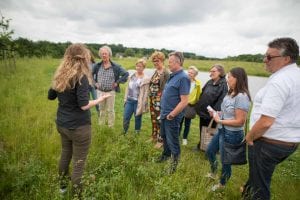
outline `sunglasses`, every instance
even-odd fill
[[[264,59],[268,60],[266,61],[270,61],[274,58],[281,57],[283,56],[278,55],[278,56],[264,55]]]

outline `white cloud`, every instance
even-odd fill
[[[299,42],[300,34],[299,19],[300,2],[296,0],[272,0],[261,1],[257,0],[250,1],[228,0],[213,0],[209,1],[201,0],[187,0],[183,1],[167,0],[121,0],[117,1],[103,0],[92,0],[83,2],[78,0],[69,1],[51,0],[26,0],[22,1],[12,0],[1,0],[0,5],[2,14],[7,18],[12,18],[11,26],[15,31],[15,37],[24,37],[35,40],[83,42],[123,44],[130,47],[161,48],[191,52],[201,55],[213,57],[223,57],[248,53],[264,53],[267,43],[276,37],[293,37]]]

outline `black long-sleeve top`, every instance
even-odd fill
[[[202,118],[209,119],[211,118],[207,110],[207,106],[210,105],[214,110],[219,111],[221,110],[221,104],[224,98],[228,92],[228,88],[227,83],[225,78],[221,78],[214,84],[212,79],[209,80],[204,86],[200,97],[198,101],[195,105],[195,108],[198,115]]]

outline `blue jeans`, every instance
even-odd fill
[[[249,173],[249,177],[247,182],[245,186],[245,194],[248,198],[251,197],[251,199],[257,199],[270,200],[270,188],[272,175],[275,169],[276,165],[282,162],[294,152],[295,152],[298,146],[288,146],[273,144],[268,143],[259,139],[255,141],[253,146],[248,146]]]
[[[129,128],[131,118],[134,113],[135,121],[135,129],[136,131],[140,131],[141,127],[142,119],[142,115],[137,116],[135,115],[136,113],[137,105],[138,101],[137,100],[127,99],[125,104],[123,118],[123,125],[124,133],[128,133],[127,132]]]
[[[180,124],[180,128],[179,133],[181,133],[183,123],[184,121],[184,126],[183,139],[187,139],[187,135],[188,136],[191,124],[191,120],[193,119],[183,117]]]
[[[97,93],[94,87],[90,86],[89,90],[93,100],[97,99]],[[98,103],[95,107],[97,111],[98,113],[99,111],[99,107]]]
[[[211,171],[212,173],[216,173],[218,164],[216,157],[217,151],[218,153],[219,150],[222,164],[222,171],[220,180],[220,184],[225,185],[231,176],[231,165],[229,164],[224,164],[223,162],[224,148],[224,141],[231,144],[240,144],[244,137],[244,134],[243,130],[237,131],[231,131],[224,128],[220,128],[213,137],[208,146],[206,151],[206,155],[210,163],[211,167]]]
[[[178,116],[173,119],[173,120],[161,119],[160,132],[163,139],[163,145],[164,149],[162,155],[168,157],[172,155],[175,157],[173,158],[179,158],[180,152],[179,132],[180,123],[182,119],[182,117],[178,117]]]

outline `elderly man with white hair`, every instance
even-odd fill
[[[104,94],[109,93],[111,96],[104,101],[99,104],[100,109],[99,116],[99,124],[101,125],[105,124],[107,119],[108,126],[113,128],[115,117],[114,109],[115,99],[115,92],[120,92],[119,84],[127,81],[129,74],[122,66],[116,63],[111,61],[112,53],[112,49],[108,46],[102,46],[99,50],[99,56],[101,57],[102,61],[96,64],[93,71],[93,76],[96,83],[95,86],[97,90],[97,96],[101,96]]]

